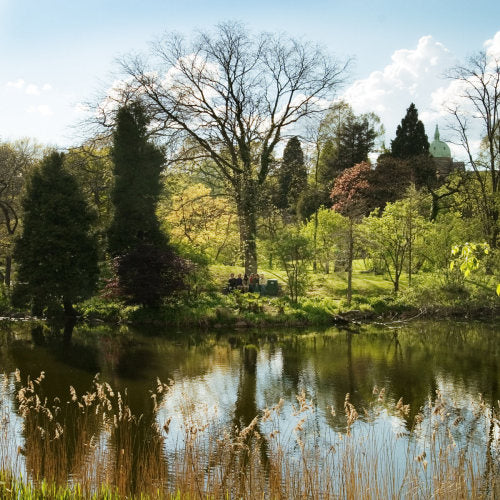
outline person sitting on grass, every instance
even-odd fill
[[[238,274],[238,277],[236,279],[236,287],[238,290],[242,290],[243,288],[243,282],[242,275],[240,274]]]
[[[236,278],[234,277],[234,273],[231,273],[228,282],[228,290],[231,291],[235,289],[236,287]]]

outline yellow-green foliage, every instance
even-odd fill
[[[451,253],[454,259],[450,262],[450,269],[453,269],[455,265],[458,265],[461,272],[467,277],[469,276],[471,272],[476,270],[479,268],[484,257],[490,253],[490,247],[487,242],[479,243],[475,243],[467,242],[462,245],[455,245],[452,249]],[[496,292],[500,297],[500,282],[496,288]]]
[[[178,193],[172,196],[170,201],[161,203],[158,212],[158,216],[166,228],[173,243],[188,244],[207,256],[212,260],[229,262],[233,261],[239,255],[239,235],[236,214],[230,202],[226,197],[214,196],[209,188],[200,183],[186,187]]]

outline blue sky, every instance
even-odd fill
[[[91,0],[84,1],[58,0],[0,0],[0,44],[2,59],[0,70],[0,141],[29,136],[42,142],[65,147],[78,142],[76,124],[82,116],[82,103],[92,100],[114,81],[117,68],[115,59],[124,53],[146,51],[150,41],[164,33],[173,30],[187,34],[198,28],[209,28],[223,20],[240,20],[254,31],[278,31],[321,44],[325,49],[340,58],[353,57],[355,62],[343,93],[358,112],[371,111],[379,113],[387,130],[385,141],[389,143],[410,102],[414,101],[430,136],[437,122],[445,131],[445,119],[436,102],[453,91],[441,76],[446,68],[488,45],[500,49],[500,2],[496,1],[373,1],[273,1],[179,0],[175,1]]]

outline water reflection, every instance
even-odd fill
[[[190,398],[198,403],[201,418],[213,417],[235,429],[243,429],[264,409],[284,399],[283,419],[291,418],[297,395],[303,391],[317,408],[310,429],[318,438],[334,431],[345,431],[346,421],[342,411],[346,394],[357,408],[373,406],[373,387],[385,388],[385,398],[379,402],[384,411],[379,416],[381,429],[411,430],[416,415],[429,400],[435,400],[438,390],[465,410],[480,392],[487,406],[493,406],[500,397],[500,328],[494,325],[444,322],[419,322],[392,329],[384,327],[367,327],[356,333],[330,329],[323,331],[306,330],[240,333],[169,332],[141,330],[125,327],[53,325],[6,324],[0,335],[0,366],[11,379],[16,368],[33,380],[44,370],[43,396],[52,401],[56,398],[68,398],[70,384],[79,395],[91,390],[95,374],[125,396],[132,414],[142,415],[140,423],[132,423],[137,438],[128,451],[131,484],[138,481],[144,462],[139,442],[159,446],[162,441],[158,428]],[[43,454],[36,443],[19,442],[32,456],[26,455],[27,468],[44,473],[40,460]],[[174,389],[159,396],[157,402],[163,409],[158,413],[154,411],[151,396],[157,381],[175,380]],[[76,437],[63,452],[68,456],[66,475],[77,466],[79,445]],[[4,388],[12,403],[9,411],[19,412],[12,384]],[[98,422],[90,422],[86,433],[100,435],[105,432]],[[124,467],[121,450],[115,450],[115,475]],[[396,403],[401,397],[411,408],[407,414],[395,411]],[[116,448],[116,430],[111,429],[107,438],[110,449]],[[490,455],[494,429],[491,421],[486,449]],[[458,438],[464,443],[468,438],[467,427],[462,426]],[[263,444],[261,450],[264,464],[267,452]],[[329,408],[329,404],[337,410],[334,416]],[[187,413],[196,410],[186,406]]]

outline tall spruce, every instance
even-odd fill
[[[149,141],[147,132],[148,120],[143,106],[138,101],[118,109],[115,130],[113,136],[112,159],[114,166],[114,185],[112,193],[112,201],[114,209],[113,217],[108,233],[108,251],[112,257],[123,255],[142,244],[166,245],[166,238],[160,229],[160,225],[156,213],[156,208],[161,189],[160,176],[164,158],[162,151]]]
[[[415,103],[411,103],[407,111],[405,116],[397,127],[395,139],[391,141],[391,153],[394,158],[407,159],[421,155],[428,155],[429,149],[429,142],[423,124],[418,118],[418,112],[414,104]]]
[[[73,303],[90,296],[95,289],[98,273],[96,240],[90,231],[96,216],[89,210],[82,193],[74,177],[63,168],[63,154],[54,152],[43,159],[39,168],[35,170],[28,181],[26,193],[22,203],[23,213],[23,231],[15,246],[14,257],[17,267],[17,282],[14,292],[15,298],[31,305],[34,314],[40,315],[46,307],[52,310],[63,305],[66,314],[74,314]]]
[[[307,170],[305,164],[303,151],[298,137],[295,136],[290,138],[285,147],[281,164],[278,173],[278,192],[277,207],[283,209],[288,209],[294,211],[298,200],[303,191],[307,188]]]

